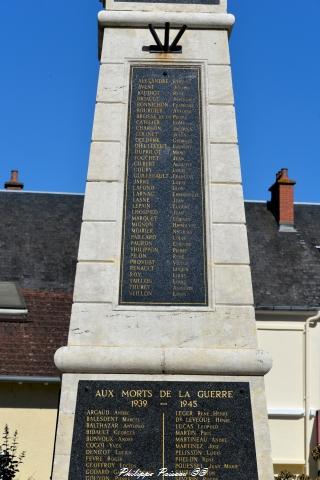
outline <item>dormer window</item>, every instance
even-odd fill
[[[9,316],[13,315],[15,316],[26,315],[28,312],[24,299],[18,284],[14,282],[0,282],[0,316]]]

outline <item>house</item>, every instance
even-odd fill
[[[319,374],[320,358],[319,354],[320,328],[316,323],[320,320],[314,318],[320,309],[320,204],[293,204],[293,193],[294,183],[288,178],[286,169],[282,169],[276,176],[276,181],[271,188],[271,202],[246,202],[246,214],[254,296],[259,342],[261,347],[271,353],[273,360],[273,368],[266,377],[266,392],[271,434],[273,462],[276,466],[275,472],[286,468],[297,473],[310,470],[311,475],[316,476],[316,465],[311,456],[310,452],[317,442],[317,430],[316,413],[320,406],[320,381]]]
[[[7,423],[12,434],[17,428],[19,449],[26,451],[26,458],[22,469],[23,479],[45,480],[50,477],[60,386],[59,373],[53,362],[53,355],[57,348],[66,343],[72,302],[72,295],[83,203],[83,195],[75,195],[26,192],[9,189],[0,193],[0,209],[1,213],[0,232],[0,368],[0,435]]]
[[[5,185],[6,189],[0,192],[0,263],[1,267],[0,286],[0,430],[7,423],[12,432],[17,428],[19,448],[26,451],[26,458],[21,470],[22,478],[44,480],[50,477],[60,385],[59,373],[53,364],[53,354],[61,346],[66,344],[67,339],[84,195],[24,191],[15,171],[11,178]],[[266,389],[271,432],[273,461],[277,472],[285,468],[298,473],[311,469],[313,475],[317,467],[309,454],[317,442],[316,413],[320,406],[319,348],[320,336],[316,315],[320,308],[320,204],[293,204],[294,182],[289,179],[287,169],[281,169],[271,189],[271,202],[245,202],[258,333],[260,346],[272,354],[274,366],[266,378]]]

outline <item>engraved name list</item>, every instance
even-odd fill
[[[69,480],[113,480],[117,478],[136,478],[141,480],[148,478],[164,480],[170,477],[181,477],[187,480],[198,477],[203,477],[207,480],[228,480],[257,479],[257,471],[250,398],[249,385],[244,382],[210,382],[152,382],[80,381],[79,383]]]
[[[203,174],[201,91],[201,69],[197,66],[144,65],[131,67],[128,125],[127,152],[125,186],[120,288],[119,304],[166,305],[207,305],[207,284],[205,230],[205,207]]]

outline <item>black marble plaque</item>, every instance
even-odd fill
[[[195,4],[214,5],[218,5],[220,4],[220,0],[113,0],[116,2],[126,2],[143,3],[163,3],[168,4],[166,3],[179,4]]]
[[[203,478],[207,480],[258,480],[249,384],[240,382],[197,382],[79,381],[69,475],[69,480],[80,480],[149,479],[154,480],[158,479],[181,478],[187,480]]]
[[[197,66],[140,65],[131,67],[128,124],[121,265],[119,304],[124,305],[136,304],[145,305],[181,305],[204,306],[208,304],[207,288],[205,213],[205,195],[204,191],[201,95],[201,67]]]

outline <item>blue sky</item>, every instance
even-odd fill
[[[24,1],[0,0],[0,52],[1,56],[0,87],[0,188],[8,178],[10,169],[18,168],[27,190],[78,192],[84,191],[97,82],[98,69],[97,52],[97,14],[102,4],[97,0],[38,0]],[[318,20],[320,16],[320,0],[282,0],[275,3],[262,0],[229,0],[229,11],[235,14],[237,19],[231,40],[231,52],[245,198],[265,200],[276,171],[282,167],[287,167],[291,177],[297,180],[296,201],[320,202],[319,181],[320,173],[320,70]]]

